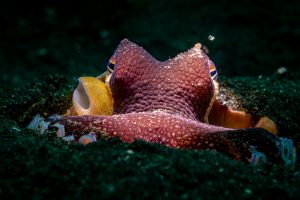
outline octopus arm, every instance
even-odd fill
[[[80,141],[81,138],[91,133],[95,134],[97,139],[101,137],[118,137],[125,142],[132,142],[136,140],[143,140],[152,143],[159,143],[174,148],[197,149],[210,149],[222,152],[237,160],[249,162],[261,162],[257,160],[263,159],[263,163],[267,161],[280,163],[286,156],[290,157],[290,154],[282,156],[282,151],[286,151],[286,147],[290,150],[290,145],[282,146],[279,138],[265,130],[260,128],[242,129],[238,130],[225,128],[217,126],[202,123],[182,117],[161,112],[146,112],[142,113],[134,113],[111,116],[97,116],[93,115],[79,116],[65,116],[58,122],[64,126],[65,135],[73,135],[76,141]]]

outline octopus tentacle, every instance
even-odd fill
[[[288,155],[282,156],[282,150],[278,145],[280,142],[279,138],[262,129],[256,128],[235,130],[211,125],[199,122],[178,116],[169,114],[162,112],[142,112],[111,116],[93,116],[89,115],[83,116],[70,116],[64,117],[58,122],[64,126],[66,136],[72,134],[77,142],[81,140],[87,141],[88,138],[92,138],[91,133],[96,135],[96,138],[105,137],[118,137],[125,142],[132,142],[136,140],[143,140],[152,143],[157,143],[175,148],[192,149],[210,149],[222,152],[237,160],[249,162],[258,162],[257,159],[266,158],[264,162],[281,163]],[[96,141],[94,138],[90,141]],[[290,148],[285,146],[284,148]]]

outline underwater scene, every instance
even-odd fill
[[[135,0],[113,1],[30,1],[2,0],[0,4],[0,193],[0,199],[177,199],[299,199],[300,195],[300,169],[299,158],[300,136],[300,71],[298,59],[300,52],[299,44],[300,32],[300,2],[293,0],[287,2],[242,0],[238,2],[207,0],[165,1]]]

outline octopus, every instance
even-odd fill
[[[216,67],[202,49],[200,43],[171,59],[160,61],[151,56],[146,50],[125,38],[120,43],[108,63],[106,72],[97,77],[80,77],[78,86],[73,94],[73,106],[66,115],[57,117],[44,123],[50,124],[58,128],[57,135],[66,140],[71,140],[84,144],[96,141],[100,138],[108,138],[119,137],[122,141],[130,143],[139,140],[164,145],[171,148],[190,149],[206,149],[221,152],[234,159],[253,164],[270,163],[280,163],[288,166],[295,163],[296,154],[292,140],[277,136],[277,128],[275,123],[267,117],[257,117],[242,111],[234,110],[225,106],[217,99],[219,87]],[[29,125],[32,127],[39,119]]]

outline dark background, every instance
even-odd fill
[[[0,30],[0,83],[4,86],[19,86],[29,82],[34,78],[39,77],[52,73],[58,73],[71,76],[92,75],[98,75],[103,71],[107,61],[121,39],[126,38],[141,45],[153,55],[161,60],[167,59],[193,46],[195,42],[200,42],[208,47],[210,51],[209,55],[216,65],[220,73],[227,76],[247,76],[270,75],[275,73],[277,69],[284,66],[291,72],[298,71],[299,64],[297,58],[300,52],[299,44],[300,28],[300,5],[299,1],[252,1],[248,0],[234,2],[228,1],[205,0],[199,1],[186,0],[170,1],[131,0],[117,1],[83,1],[79,2],[71,1],[39,1],[35,2],[10,0],[2,0],[0,4],[1,21]],[[216,39],[212,41],[207,40],[209,35],[213,35]]]

